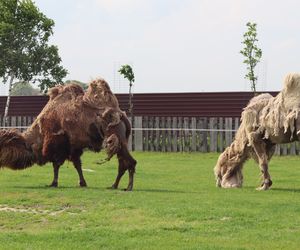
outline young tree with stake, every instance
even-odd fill
[[[245,76],[245,79],[249,79],[251,84],[251,89],[255,94],[256,92],[257,77],[255,74],[255,68],[257,64],[260,60],[262,55],[262,51],[261,49],[257,47],[257,40],[258,42],[256,28],[257,24],[249,22],[245,25],[248,27],[248,30],[243,34],[244,40],[242,43],[244,47],[240,52],[246,59],[242,62],[247,65],[247,72]]]
[[[134,74],[131,66],[129,65],[122,65],[120,69],[119,68],[119,73],[126,79],[129,81],[129,116],[132,120],[133,113],[132,94],[132,87],[135,80]]]

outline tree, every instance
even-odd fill
[[[247,65],[247,71],[248,71],[245,76],[245,79],[249,79],[250,80],[251,88],[254,93],[256,92],[257,77],[255,74],[255,68],[257,64],[260,60],[262,55],[262,50],[258,48],[256,44],[258,40],[257,37],[257,33],[256,28],[257,24],[249,22],[245,25],[249,28],[248,29],[243,35],[244,39],[245,40],[241,43],[244,44],[244,49],[239,52],[246,58],[243,62]]]
[[[82,82],[77,80],[67,80],[66,82],[65,80],[65,84],[75,83],[79,85],[85,90],[87,90],[88,86],[88,84]]]
[[[0,0],[0,76],[5,80],[2,82],[9,84],[9,90],[4,115],[4,126],[6,123],[12,87],[16,80],[24,82],[37,82],[40,89],[44,92],[50,87],[54,86],[56,83],[61,82],[68,72],[60,65],[61,59],[58,54],[58,47],[48,44],[49,39],[53,32],[54,21],[48,18],[42,13],[38,9],[31,0]]]
[[[30,83],[26,82],[15,82],[13,86],[11,92],[11,96],[27,96],[40,95],[42,94],[40,90],[33,87]]]
[[[120,69],[119,68],[119,73],[124,76],[123,77],[129,81],[129,115],[132,119],[133,114],[133,110],[132,97],[133,97],[131,89],[132,89],[132,86],[135,80],[134,74],[131,66],[129,65],[122,65]]]

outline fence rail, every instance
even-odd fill
[[[230,145],[240,124],[239,118],[225,117],[227,118],[219,117],[167,117],[145,116],[135,116],[132,126],[132,134],[129,141],[129,149],[137,151],[148,151],[171,152],[222,152],[226,147]],[[16,128],[23,131],[34,121],[35,117],[27,116],[9,116],[7,127],[0,127],[1,129],[6,128]],[[280,155],[295,155],[300,153],[300,142],[294,142],[294,143],[278,145],[277,144],[275,154]],[[0,122],[2,125],[2,117],[0,117]]]

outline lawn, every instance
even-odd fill
[[[41,167],[35,166],[26,170],[17,172],[6,169],[0,170],[0,249],[300,249],[300,157],[274,157],[269,166],[273,181],[272,189],[268,191],[255,191],[260,182],[259,169],[252,160],[246,164],[244,174],[244,187],[240,189],[220,189],[215,187],[213,170],[218,154],[184,153],[150,153],[132,152],[138,161],[134,192],[125,192],[121,190],[109,190],[105,188],[112,184],[117,172],[116,159],[103,165],[94,164],[98,160],[104,158],[104,154],[97,154],[86,152],[83,157],[84,173],[88,188],[79,188],[77,174],[71,163],[67,163],[61,168],[58,188],[45,187],[52,181],[52,165]],[[123,177],[120,187],[125,189],[128,179],[128,174]]]

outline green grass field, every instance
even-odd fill
[[[240,189],[220,189],[215,187],[213,170],[218,154],[184,153],[132,153],[138,161],[134,192],[105,189],[112,184],[117,172],[116,159],[104,165],[95,165],[96,160],[104,158],[104,154],[94,154],[86,151],[83,158],[84,167],[95,171],[84,171],[88,188],[79,188],[77,174],[71,163],[66,163],[61,169],[58,189],[45,187],[52,181],[52,166],[36,167],[17,172],[6,169],[0,170],[0,249],[300,249],[300,157],[274,157],[269,166],[273,181],[272,189],[264,192],[254,190],[260,183],[259,170],[254,162],[250,161],[246,164],[244,174],[244,187]],[[128,179],[128,174],[123,177],[120,187],[125,189]]]

